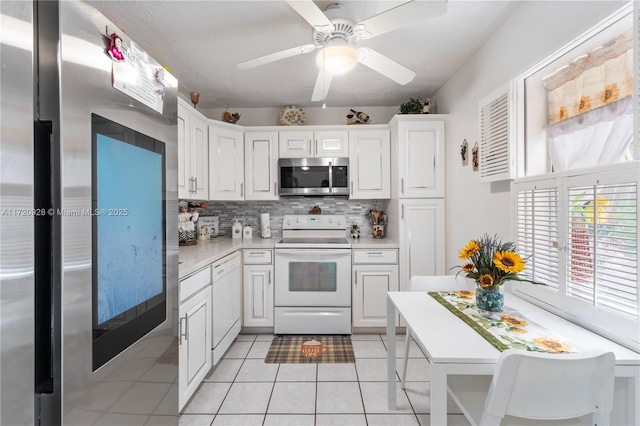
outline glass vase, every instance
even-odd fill
[[[476,304],[478,309],[489,313],[496,312],[502,312],[504,308],[504,290],[503,285],[483,287],[477,283],[476,290]]]

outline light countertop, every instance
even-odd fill
[[[273,249],[275,244],[283,238],[279,235],[275,235],[271,238],[264,239],[259,237],[254,237],[250,239],[234,239],[226,237],[222,237],[206,240],[199,240],[197,245],[179,247],[179,280],[218,260],[240,249]],[[356,239],[349,238],[352,244],[352,249],[385,248],[399,248],[398,242],[387,238],[378,239],[362,238]]]

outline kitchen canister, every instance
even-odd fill
[[[242,237],[243,231],[242,233],[243,228],[242,224],[238,219],[234,219],[234,221],[232,225],[232,238],[242,238]]]
[[[244,239],[248,239],[252,238],[252,229],[250,225],[245,225],[243,228],[243,230],[242,235]]]
[[[261,229],[261,237],[264,238],[271,238],[270,213],[261,213],[260,215]]]

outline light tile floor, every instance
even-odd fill
[[[365,426],[392,425],[429,426],[429,368],[427,360],[416,344],[412,341],[409,356],[406,390],[401,390],[397,373],[398,399],[397,410],[392,412],[387,410],[386,371],[386,336],[377,334],[356,334],[351,336],[356,360],[355,364],[265,364],[264,360],[274,335],[239,335],[219,364],[211,371],[189,403],[180,418],[180,426],[240,425],[251,426],[293,425],[298,426],[327,426],[332,425]],[[448,425],[470,425],[451,399],[448,403]],[[404,335],[397,335],[397,370],[401,372],[404,341]]]

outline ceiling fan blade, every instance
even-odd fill
[[[370,48],[358,48],[357,50],[360,58],[359,62],[368,67],[380,73],[399,84],[404,85],[412,81],[415,77],[416,73],[391,59]]]
[[[320,69],[318,75],[312,96],[311,101],[320,101],[325,100],[328,93],[332,78],[332,74],[330,72]]]
[[[276,52],[242,62],[238,63],[237,66],[240,69],[249,69],[272,62],[294,56],[311,52],[315,50],[317,46],[313,44],[308,44]]]
[[[290,1],[286,1],[289,5],[292,8],[306,20],[309,24],[315,28],[330,27],[333,29],[333,25],[324,13],[310,0],[294,0]]]
[[[361,34],[360,39],[370,38],[405,27],[426,21],[427,19],[442,15],[447,11],[447,0],[441,0],[419,1],[414,0],[403,4],[367,19],[356,25],[355,32]]]

